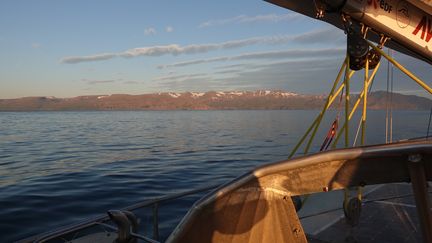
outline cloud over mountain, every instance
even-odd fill
[[[199,59],[158,66],[158,68],[180,67],[199,64],[206,63],[241,60],[247,60],[270,59],[268,60],[277,59],[300,59],[310,57],[316,58],[317,57],[340,56],[345,52],[345,48],[324,48],[320,49],[301,49],[283,50],[262,52],[244,53],[239,55],[218,57],[213,58]]]
[[[328,29],[326,30],[316,30],[296,35],[283,35],[269,36],[253,37],[244,39],[234,40],[216,43],[192,44],[183,46],[178,44],[162,45],[134,48],[118,53],[105,53],[86,56],[73,56],[62,58],[60,63],[73,64],[84,62],[99,61],[108,60],[117,57],[129,58],[143,56],[151,57],[151,56],[174,55],[206,53],[212,51],[240,48],[248,46],[261,44],[268,45],[280,45],[292,42],[320,43],[324,40],[317,37],[324,35],[333,35],[330,41],[334,41],[335,37],[334,29]]]
[[[147,27],[144,31],[144,34],[147,35],[155,35],[156,33],[156,29],[152,27],[148,28]]]
[[[221,19],[215,20],[210,20],[202,23],[197,27],[201,28],[231,24],[245,23],[268,22],[275,22],[288,21],[300,19],[305,17],[299,14],[293,13],[289,13],[285,14],[273,14],[259,15],[251,16],[245,15],[241,15],[230,18]]]

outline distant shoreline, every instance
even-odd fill
[[[323,95],[306,95],[285,91],[272,91],[263,90],[259,91],[243,91],[217,92],[213,91],[202,93],[191,92],[177,93],[159,93],[139,95],[106,95],[82,96],[71,98],[41,97],[29,97],[14,99],[0,99],[0,112],[64,111],[170,111],[243,110],[316,110],[321,109],[325,102],[326,97]],[[432,100],[423,97],[393,93],[393,97],[392,110],[430,110],[432,106]],[[368,109],[373,110],[385,110],[387,106],[386,92],[382,91],[371,92],[368,98]],[[356,100],[358,95],[351,95],[351,99],[352,105]],[[338,101],[334,101],[333,108],[337,106]]]
[[[229,111],[284,111],[321,111],[321,109],[316,108],[312,109],[223,109],[201,110],[196,109],[194,110],[0,110],[0,113],[46,113],[67,112],[108,112],[164,112],[174,112],[187,111],[206,112]],[[423,112],[431,110],[426,109],[393,109],[393,111],[399,111],[403,112],[408,111],[416,111]],[[385,111],[385,109],[367,109],[370,111]],[[337,111],[334,109],[329,109],[332,111]]]

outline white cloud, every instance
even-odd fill
[[[308,44],[321,44],[319,43],[334,44],[339,46],[341,45],[345,45],[346,41],[346,37],[343,31],[339,29],[332,27],[330,28],[326,28],[318,29],[298,35],[293,37],[292,41],[299,43]]]
[[[258,64],[244,63],[226,66],[220,68],[214,72],[205,73],[202,78],[200,73],[160,77],[152,80],[159,89],[167,88],[182,91],[199,90],[203,91],[216,90],[244,90],[267,89],[278,89],[291,90],[302,93],[310,92],[306,89],[313,89],[313,92],[318,92],[322,90],[322,84],[329,85],[342,61],[343,57],[338,58],[332,57],[328,58],[292,60],[275,62],[267,62]]]
[[[233,89],[244,87],[247,87],[251,89],[279,89],[290,90],[301,93],[307,93],[313,90],[313,92],[321,92],[323,85],[330,85],[331,80],[333,80],[338,67],[342,61],[340,58],[330,58],[332,59],[300,60],[294,60],[250,66],[250,68],[244,67],[238,72],[234,70],[229,77],[220,77],[214,80],[218,81],[218,84]]]
[[[117,55],[128,58],[130,57],[145,56],[160,56],[169,54],[174,56],[182,54],[187,54],[206,53],[210,51],[218,50],[223,49],[230,49],[239,48],[251,45],[260,44],[281,44],[289,42],[293,37],[286,35],[281,35],[283,36],[257,37],[237,40],[233,40],[219,43],[194,44],[183,46],[176,44],[167,45],[136,48],[130,49]]]
[[[221,88],[214,83],[211,77],[207,77],[205,78],[188,78],[181,80],[175,80],[156,83],[154,87],[158,89],[159,90],[175,90],[179,92],[183,92],[192,91],[190,90],[201,92],[199,91],[205,92],[211,90],[220,90]],[[216,87],[218,88],[213,88]]]
[[[158,80],[155,84],[160,89],[166,88],[185,91],[196,90],[206,91],[213,90],[245,90],[268,89],[277,89],[290,90],[301,93],[311,93],[322,92],[322,87],[331,84],[343,60],[344,56],[337,57],[323,57],[315,59],[303,59],[285,60],[274,62],[267,62],[252,63],[248,62],[225,66],[215,67],[213,72],[205,73],[209,76],[204,79],[197,77],[187,77],[187,75],[182,76],[177,79],[173,78],[166,78]]]
[[[113,83],[117,81],[115,80],[94,80],[82,79],[82,81],[83,81],[90,85],[100,84]]]
[[[174,30],[175,29],[171,26],[167,26],[165,29],[166,32],[169,33],[173,32]]]
[[[152,81],[161,81],[174,80],[179,81],[177,80],[182,80],[187,79],[196,78],[200,77],[201,78],[209,76],[205,73],[196,73],[194,74],[185,74],[173,75],[169,75],[157,77],[152,79]]]
[[[124,81],[123,84],[130,84],[128,85],[134,84],[138,84],[141,82],[135,81]]]
[[[188,61],[165,65],[158,66],[160,69],[172,67],[180,67],[205,63],[219,62],[224,61],[246,60],[267,59],[293,59],[312,58],[334,56],[341,56],[345,53],[345,48],[330,48],[312,49],[307,49],[282,50],[274,51],[260,52],[244,53],[239,55],[231,56],[216,57],[214,58],[200,59]]]
[[[285,14],[274,14],[258,15],[254,16],[240,15],[235,17],[223,19],[215,20],[211,20],[201,23],[198,27],[200,28],[216,26],[222,25],[233,24],[243,23],[264,22],[274,22],[289,21],[304,18],[302,15],[294,13],[289,13]]]
[[[41,47],[41,44],[39,43],[32,43],[31,46],[33,49],[37,49]]]
[[[99,54],[87,56],[74,56],[62,58],[60,62],[62,63],[73,64],[84,62],[96,61],[107,60],[114,58],[117,55],[113,53],[102,53],[104,54]]]
[[[156,29],[152,27],[148,28],[147,27],[144,31],[144,34],[147,35],[155,35],[156,33]]]
[[[83,62],[107,60],[117,57],[131,58],[141,56],[152,56],[173,55],[205,53],[212,51],[239,48],[247,46],[260,44],[273,45],[279,45],[291,42],[315,44],[314,43],[322,44],[322,42],[339,44],[335,41],[339,36],[343,36],[343,32],[337,29],[333,28],[331,29],[317,30],[297,35],[289,35],[267,36],[255,37],[237,40],[232,40],[224,42],[218,43],[192,44],[183,46],[176,44],[165,45],[134,48],[118,53],[106,53],[87,56],[78,56],[66,57],[61,60],[61,63],[66,63],[71,64]],[[322,37],[323,34],[331,36],[331,38],[326,38]]]
[[[220,70],[228,69],[232,69],[243,68],[248,66],[251,64],[241,63],[239,64],[232,64],[226,65],[215,67],[215,69],[222,69]]]

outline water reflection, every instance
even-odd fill
[[[118,208],[151,196],[161,195],[176,190],[194,188],[208,184],[222,183],[243,173],[257,165],[285,159],[293,146],[309,125],[318,111],[132,111],[112,112],[44,112],[0,113],[0,188],[0,203],[5,206],[0,213],[0,235],[4,242],[8,242],[102,212],[111,208]],[[394,135],[395,139],[425,135],[427,126],[428,112],[394,112]],[[385,112],[371,111],[368,116],[368,143],[384,143],[384,120]],[[318,150],[326,131],[321,131],[317,136],[318,140],[313,149]],[[333,119],[330,115],[323,123],[323,130],[327,130]]]

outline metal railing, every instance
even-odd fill
[[[212,190],[218,187],[220,185],[212,185],[178,193],[171,194],[159,197],[146,200],[126,207],[120,210],[128,211],[132,211],[148,207],[152,207],[152,232],[153,234],[152,239],[142,236],[135,234],[131,234],[135,237],[139,238],[148,242],[158,242],[159,238],[159,208],[161,203],[166,202],[173,201],[173,200]],[[84,220],[75,224],[70,225],[63,227],[44,233],[36,235],[16,242],[19,243],[36,243],[48,242],[46,241],[57,239],[68,234],[80,231],[93,226],[103,226],[111,229],[116,231],[118,229],[111,225],[105,223],[111,220],[108,215],[100,215],[95,217]]]

